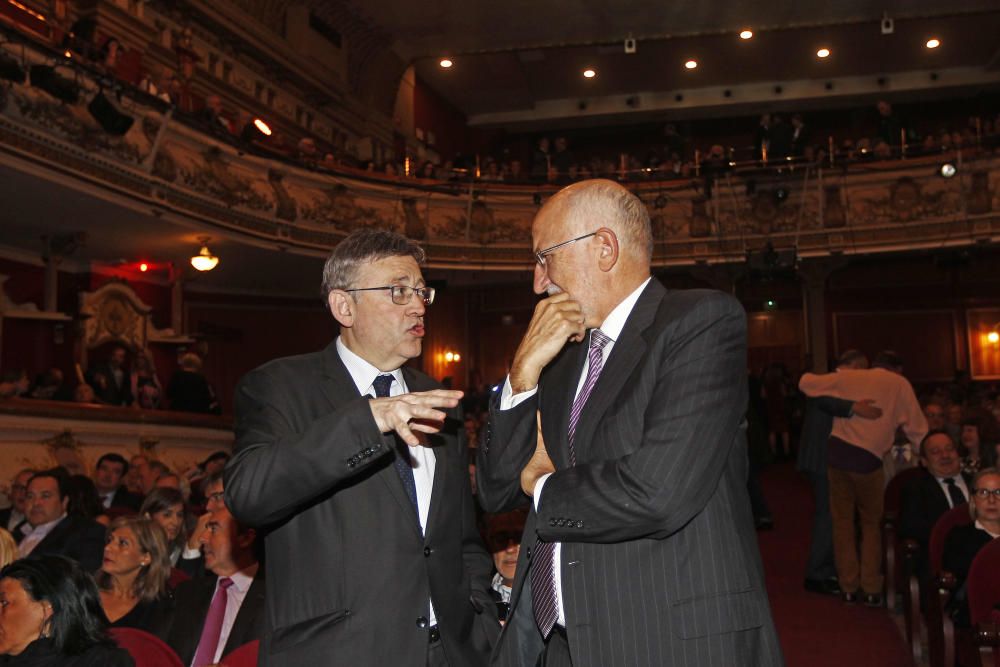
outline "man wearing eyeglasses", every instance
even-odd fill
[[[546,203],[533,221],[534,291],[543,296],[515,354],[509,376],[491,404],[490,424],[479,450],[478,483],[481,504],[489,513],[510,510],[527,494],[534,500],[524,533],[512,593],[511,612],[492,662],[507,667],[617,667],[781,665],[782,658],[769,610],[746,484],[748,468],[744,415],[747,401],[745,313],[737,300],[720,292],[705,290],[668,291],[649,273],[653,246],[648,212],[637,196],[610,180],[589,180],[563,188]]]
[[[327,305],[340,326],[340,336],[322,352],[276,360],[253,371],[240,381],[236,395],[236,446],[224,474],[226,504],[241,523],[266,529],[267,622],[259,663],[268,667],[333,666],[472,667],[485,664],[500,626],[489,591],[492,563],[475,527],[459,391],[450,391],[404,363],[421,355],[426,311],[436,296],[420,274],[425,252],[417,245],[396,233],[367,229],[354,232],[338,245],[324,266],[323,289]]]

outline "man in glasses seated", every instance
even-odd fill
[[[321,352],[272,361],[244,376],[236,390],[235,452],[225,471],[225,502],[240,523],[266,529],[267,620],[260,653],[261,666],[471,666],[484,664],[499,626],[489,590],[491,562],[475,527],[459,392],[446,390],[431,378],[403,364],[421,354],[426,311],[436,295],[420,273],[425,251],[411,241],[393,232],[365,229],[352,233],[338,245],[324,266],[323,290],[329,310],[340,326],[340,336]]]

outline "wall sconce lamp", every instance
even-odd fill
[[[461,361],[461,356],[458,352],[446,351],[444,354],[444,359],[446,363],[456,363]]]
[[[190,261],[192,266],[198,271],[205,272],[213,270],[219,264],[219,258],[211,253],[207,245],[210,237],[204,236],[198,239],[201,246],[199,253],[191,257]]]

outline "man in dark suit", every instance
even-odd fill
[[[124,346],[116,345],[112,349],[107,361],[93,366],[88,373],[88,383],[94,388],[97,398],[102,402],[110,405],[121,406],[130,406],[134,399],[132,395],[130,376],[125,367],[127,352]]]
[[[961,471],[961,460],[955,443],[948,432],[943,430],[931,430],[920,443],[920,460],[927,473],[907,483],[902,490],[900,512],[900,536],[905,539],[914,539],[919,543],[918,570],[925,581],[931,574],[927,557],[931,532],[936,521],[951,508],[968,502],[972,485],[971,479]]]
[[[241,522],[267,528],[267,618],[260,663],[267,667],[313,665],[364,667],[476,666],[484,663],[499,626],[489,591],[491,562],[475,527],[462,418],[457,408],[462,392],[443,390],[432,378],[402,364],[421,355],[426,307],[433,302],[434,289],[426,287],[419,266],[425,257],[422,248],[398,234],[369,229],[356,231],[339,244],[326,263],[323,282],[329,308],[341,327],[340,337],[321,352],[277,360],[260,367],[241,380],[236,393],[236,446],[225,472],[226,503]]]
[[[115,453],[106,453],[99,458],[95,468],[94,481],[104,509],[120,508],[134,512],[138,512],[142,501],[141,497],[128,491],[122,483],[128,469],[128,463],[123,456]]]
[[[9,531],[17,543],[21,540],[24,534],[20,528],[27,525],[26,508],[27,481],[36,473],[31,469],[23,469],[16,474],[12,480],[7,494],[11,502],[11,506],[0,511],[0,527]]]
[[[571,185],[553,196],[537,214],[531,230],[536,259],[534,291],[549,296],[540,302],[515,355],[507,381],[491,405],[490,423],[479,452],[478,487],[486,511],[505,511],[522,502],[524,492],[533,497],[513,588],[511,614],[494,655],[494,665],[533,667],[541,654],[545,666],[601,667],[781,665],[782,655],[770,614],[747,491],[748,462],[743,420],[747,402],[745,313],[737,301],[722,293],[708,290],[668,291],[650,275],[652,240],[648,212],[638,198],[611,180],[590,180]]]
[[[209,518],[198,538],[203,550],[205,567],[213,576],[202,576],[180,583],[175,592],[174,608],[169,628],[160,632],[185,664],[195,667],[219,663],[221,658],[242,645],[262,638],[265,625],[265,573],[259,569],[261,550],[256,531],[240,525],[223,505],[209,513]]]
[[[827,444],[832,429],[834,417],[849,418],[855,416],[876,420],[883,412],[869,400],[854,401],[827,396],[807,398],[799,446],[797,469],[806,475],[813,490],[815,504],[809,554],[807,561],[804,585],[805,589],[817,593],[837,595],[841,592],[837,584],[833,548],[832,522],[829,503]],[[841,354],[837,368],[868,368],[868,358],[860,351],[851,349]]]
[[[35,473],[28,483],[26,501],[28,523],[31,528],[18,544],[19,556],[23,558],[45,555],[62,555],[77,561],[85,571],[94,572],[101,566],[105,540],[105,528],[96,522],[77,516],[69,516],[66,512],[69,499],[67,492],[68,475],[60,468]]]

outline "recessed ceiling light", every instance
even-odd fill
[[[698,62],[692,59],[685,62],[685,68],[690,69],[694,69],[698,67]]]
[[[447,68],[451,68],[453,65],[453,61],[447,58],[442,58],[439,63],[440,67],[447,69]]]
[[[744,40],[748,40],[752,38],[753,36],[753,32],[749,29],[745,29],[739,34],[740,38]]]
[[[592,69],[587,69],[583,71],[583,76],[588,79],[596,77],[596,71]]]
[[[820,48],[816,53],[817,57],[821,58],[825,58],[829,57],[831,53],[828,48]]]
[[[929,49],[934,49],[940,47],[940,40],[936,38],[930,38],[926,43],[926,47]]]

